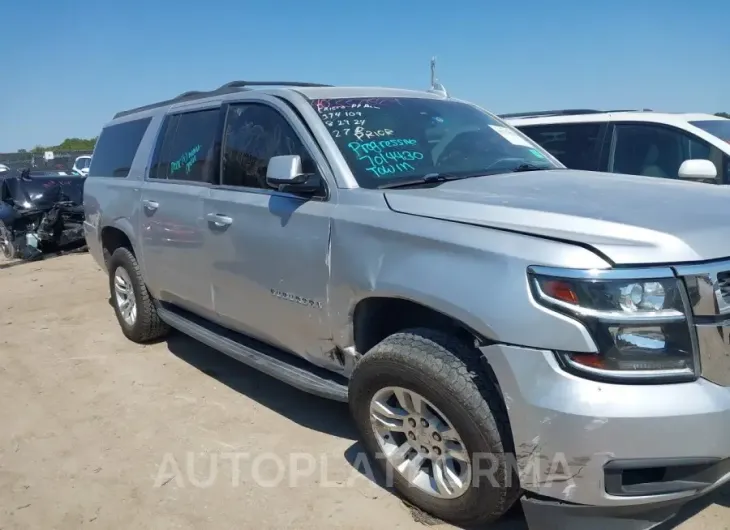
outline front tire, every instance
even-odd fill
[[[112,303],[120,326],[125,336],[136,343],[144,343],[161,338],[169,333],[169,328],[159,317],[152,298],[143,280],[142,274],[135,256],[128,248],[120,247],[114,251],[108,261],[109,286]]]
[[[478,351],[448,333],[427,329],[410,329],[387,337],[363,357],[354,370],[349,386],[350,408],[366,450],[386,477],[386,481],[415,506],[449,523],[468,526],[493,522],[504,514],[520,496],[519,480],[510,458],[514,450],[505,408],[497,389],[481,365]]]

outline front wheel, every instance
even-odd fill
[[[502,516],[520,495],[519,481],[509,455],[513,452],[511,436],[504,406],[496,388],[481,367],[478,352],[458,339],[442,332],[426,329],[412,329],[389,336],[366,354],[354,370],[350,383],[350,407],[366,450],[385,474],[386,481],[414,505],[449,523],[469,526],[491,522]]]

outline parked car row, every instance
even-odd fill
[[[642,111],[559,110],[509,114],[501,116],[553,154],[569,168],[676,179],[698,180],[718,184],[730,184],[730,119],[707,114],[677,114]]]
[[[399,493],[415,505],[451,523],[467,526],[496,520],[520,499],[531,529],[652,528],[690,501],[730,479],[730,324],[730,239],[730,189],[669,180],[676,177],[712,179],[709,162],[719,179],[726,178],[726,154],[709,117],[676,118],[674,130],[656,113],[590,113],[519,120],[529,136],[473,104],[437,93],[384,88],[341,87],[295,82],[232,82],[212,91],[196,92],[118,113],[101,131],[84,187],[85,236],[90,252],[107,273],[112,304],[123,334],[136,343],[159,339],[174,328],[253,367],[308,392],[348,403],[366,451]],[[654,179],[584,170],[601,169],[667,177]],[[566,169],[559,158],[580,169]]]

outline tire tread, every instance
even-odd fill
[[[483,366],[479,352],[456,336],[444,331],[427,328],[412,328],[388,336],[369,351],[353,371],[352,380],[357,380],[358,372],[372,362],[403,363],[440,381],[452,390],[452,399],[491,434],[490,438],[495,442],[493,449],[494,453],[514,454],[513,440],[507,411],[493,374]],[[489,522],[501,517],[522,494],[517,481],[513,479],[511,487],[500,488],[501,495],[492,513],[482,514],[478,521],[470,521],[471,525]],[[505,472],[513,471],[510,466]]]

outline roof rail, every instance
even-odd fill
[[[645,108],[643,109],[615,109],[604,111],[608,113],[629,112],[653,112],[653,110],[651,109]]]
[[[142,111],[149,110],[185,101],[191,101],[204,98],[247,90],[251,90],[253,87],[276,86],[285,87],[329,87],[333,85],[303,82],[285,81],[231,81],[215,89],[208,91],[188,91],[170,99],[123,111],[119,112],[114,115],[115,119]]]
[[[529,117],[552,116],[566,116],[573,115],[592,114],[606,112],[601,110],[591,109],[565,109],[561,110],[539,111],[502,114],[498,116],[501,118],[518,118]]]
[[[331,87],[334,85],[316,83],[283,81],[232,81],[219,87],[219,89],[235,87],[236,88],[259,86],[275,86],[298,87]]]
[[[191,96],[200,94],[204,93],[201,91],[188,91],[181,94],[174,99],[190,97]]]
[[[604,113],[631,112],[653,112],[652,109],[616,109],[608,110],[586,109],[570,109],[546,111],[525,112],[505,114],[498,115],[501,119],[519,118],[539,117],[562,116],[567,116],[593,114]]]

